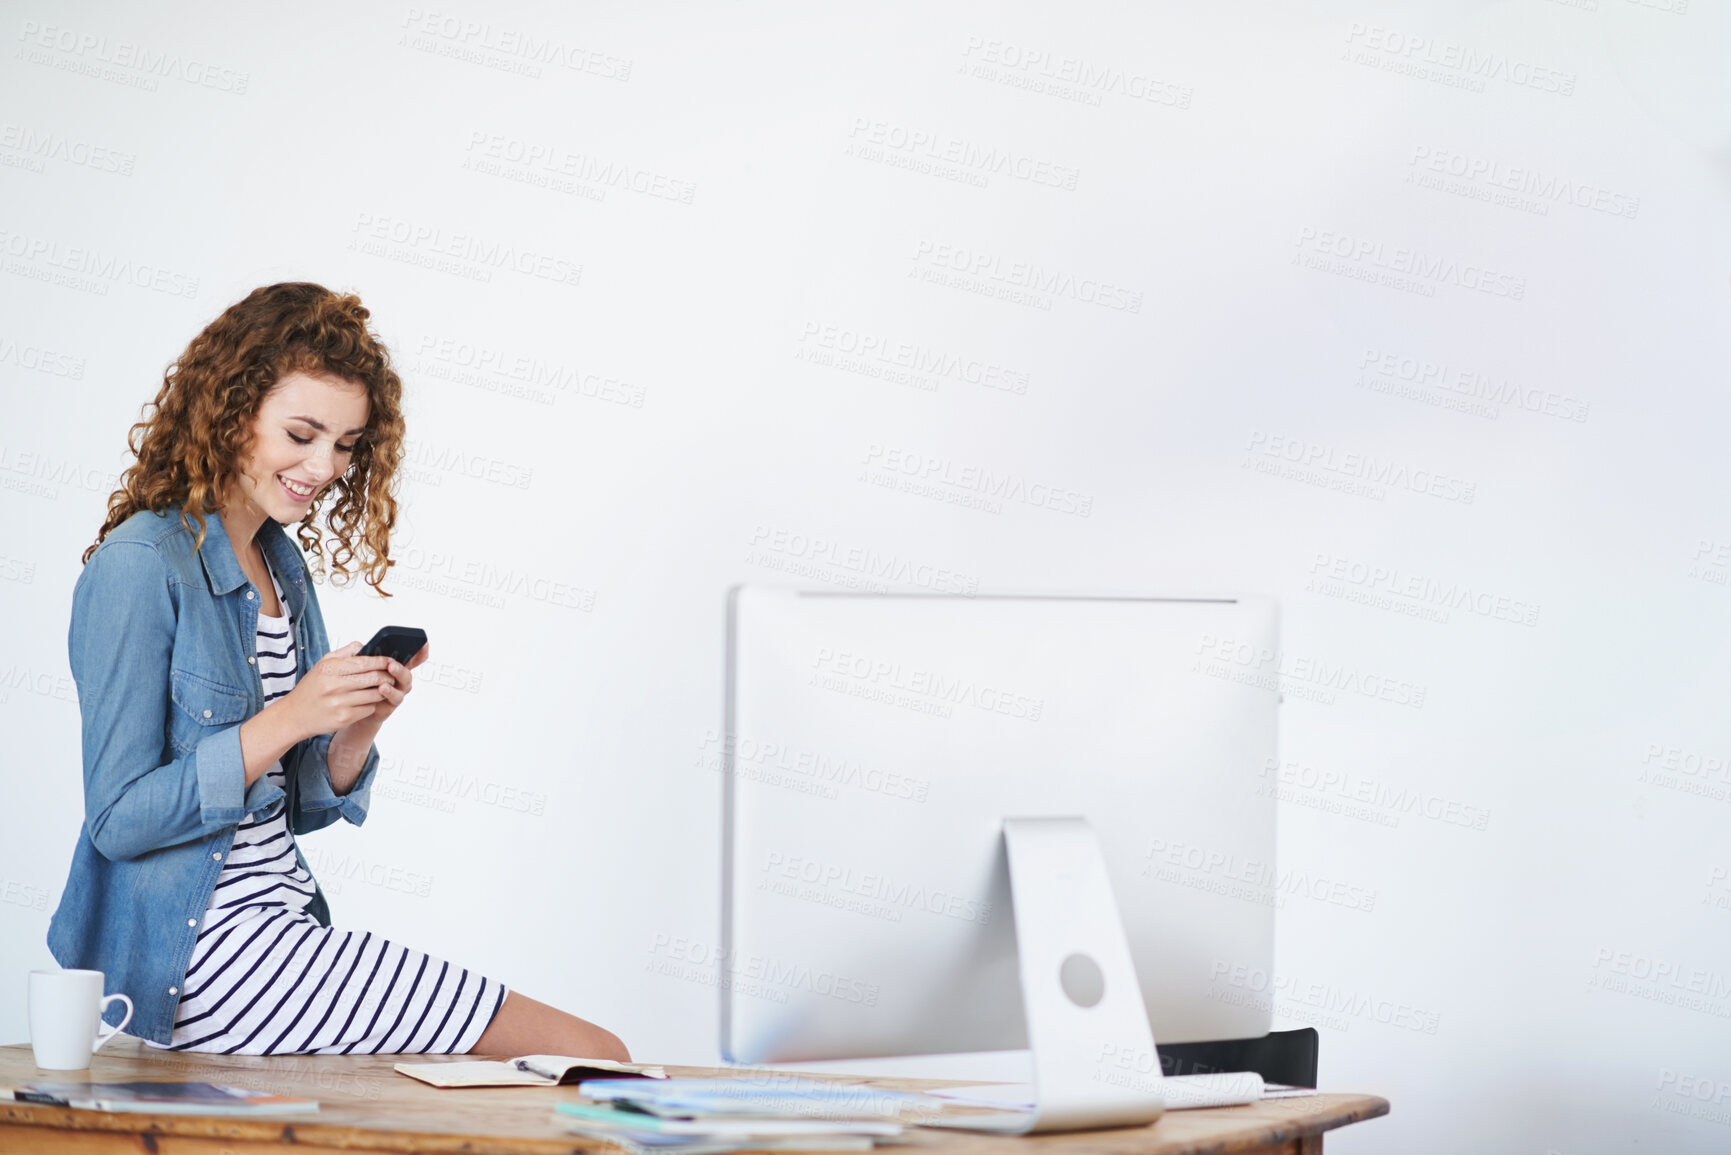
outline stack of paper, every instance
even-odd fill
[[[578,1090],[598,1103],[558,1103],[572,1131],[618,1144],[638,1152],[667,1151],[690,1155],[750,1150],[855,1151],[870,1149],[876,1141],[901,1135],[905,1121],[930,1113],[934,1104],[923,1096],[854,1084],[845,1084],[772,1073],[731,1078],[646,1080],[622,1079],[585,1080]]]

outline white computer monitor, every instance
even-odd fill
[[[1277,650],[1277,607],[1255,598],[883,595],[741,587],[730,595],[727,697],[723,741],[725,780],[721,1050],[730,1061],[752,1063],[1016,1049],[1027,1046],[1002,831],[1005,817],[1082,815],[1099,838],[1154,1038],[1160,1044],[1260,1036],[1270,1029],[1270,1006],[1219,980],[1223,965],[1270,974],[1274,939],[1275,804],[1264,774],[1275,763],[1278,691],[1265,674]]]

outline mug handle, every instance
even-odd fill
[[[93,1052],[99,1050],[126,1027],[133,1015],[134,1007],[129,997],[122,993],[115,993],[104,998],[99,1005],[99,1017],[104,1014],[109,1004],[116,1000],[120,1000],[125,1003],[126,1012],[119,1024],[103,1032],[100,1027],[92,1048]]]

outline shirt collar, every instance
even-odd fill
[[[298,617],[305,603],[306,587],[304,568],[297,549],[279,524],[268,517],[258,530],[257,539],[287,599],[291,613]],[[198,551],[213,594],[229,594],[250,583],[240,566],[225,526],[218,512],[210,512],[205,515],[205,539]]]
[[[279,523],[267,518],[261,527],[258,537],[272,571],[286,598],[291,614],[299,619],[306,599],[306,585],[305,566],[297,548]]]

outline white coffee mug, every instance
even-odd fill
[[[93,1054],[129,1024],[134,1007],[126,994],[103,995],[104,973],[96,970],[31,970],[29,978],[29,1028],[37,1068],[52,1070],[76,1070],[88,1068]],[[120,1024],[98,1035],[102,1014],[115,999],[125,1003],[125,1014]]]

